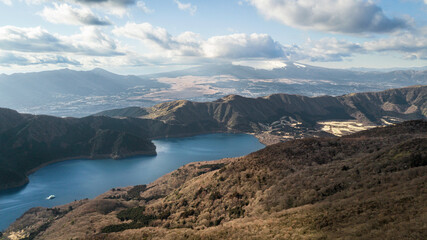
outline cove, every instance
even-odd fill
[[[102,160],[70,160],[51,164],[38,170],[29,176],[30,182],[25,187],[0,192],[0,230],[4,230],[26,211],[35,206],[50,207],[64,204],[78,199],[93,198],[114,187],[121,187],[140,184],[147,184],[168,173],[190,162],[213,160],[229,157],[242,156],[265,147],[252,135],[240,134],[208,134],[185,138],[176,138],[156,140],[153,141],[157,148],[157,156],[142,156],[119,160],[108,159]],[[52,194],[57,196],[52,201],[45,198]]]

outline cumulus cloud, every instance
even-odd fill
[[[401,54],[406,59],[427,59],[427,28],[414,32],[404,31],[389,37],[376,40],[368,41],[361,43],[354,43],[344,40],[338,40],[335,38],[325,38],[315,41],[309,40],[299,49],[300,57],[305,60],[326,62],[327,61],[341,61],[347,57],[351,57],[355,54],[366,54],[376,52],[385,52],[390,53],[395,52]]]
[[[354,43],[343,40],[338,40],[335,38],[324,38],[316,41],[313,41],[309,39],[302,49],[300,54],[304,56],[303,59],[307,59],[311,61],[318,62],[343,61],[343,58],[352,56],[353,54],[360,53],[364,53],[365,51],[364,47],[358,43]]]
[[[63,36],[49,33],[48,31],[40,27],[32,28],[23,28],[12,26],[0,27],[0,49],[8,51],[28,52],[41,53],[57,52],[96,56],[109,56],[124,55],[118,48],[116,42],[98,29],[94,27],[82,27],[79,34],[68,36]]]
[[[251,4],[257,8],[259,12],[269,19],[273,19],[289,26],[306,29],[310,29],[327,32],[340,33],[360,34],[365,33],[382,33],[391,32],[400,29],[405,29],[410,27],[410,23],[406,20],[395,18],[391,18],[387,17],[379,6],[370,1],[356,0],[249,0]]]
[[[98,7],[106,9],[108,12],[117,15],[121,16],[125,14],[127,10],[128,7],[133,6],[137,4],[137,0],[65,0],[67,1],[77,3],[82,5]]]
[[[106,19],[103,19],[97,16],[88,8],[74,8],[67,4],[58,4],[54,3],[54,8],[44,7],[43,11],[39,13],[45,19],[50,22],[58,24],[83,25],[99,25],[97,26],[109,25],[112,23]]]
[[[403,32],[394,36],[387,38],[366,42],[363,45],[365,49],[369,51],[386,52],[394,51],[403,54],[405,58],[410,59],[427,59],[427,29],[422,29],[419,33]]]
[[[57,37],[51,34],[46,30],[40,27],[32,28],[23,28],[11,26],[5,26],[0,28],[0,49],[7,50],[11,50],[25,52],[46,52],[69,51],[73,48],[67,45],[68,44]]]
[[[215,36],[210,38],[202,44],[203,53],[207,57],[221,57],[234,59],[239,58],[278,58],[285,57],[284,47],[279,43],[273,40],[269,35],[265,34],[258,34],[254,33],[250,35],[244,34],[236,34],[221,36]]]
[[[281,58],[289,56],[284,46],[273,40],[268,34],[236,34],[221,36],[215,36],[205,40],[200,37],[200,35],[192,32],[185,32],[177,36],[171,36],[165,28],[155,27],[148,23],[143,23],[139,24],[133,23],[127,23],[124,27],[114,28],[113,33],[117,35],[140,40],[147,43],[169,52],[176,56],[196,56],[210,58],[228,58],[232,59],[241,58]]]
[[[159,27],[155,27],[148,23],[128,23],[122,27],[116,27],[113,31],[114,34],[118,36],[124,36],[126,37],[140,40],[149,45],[156,47],[161,50],[167,50],[172,52],[176,55],[180,55],[193,56],[200,55],[200,44],[201,40],[199,35],[191,32],[185,32],[175,37],[169,34],[166,29]]]
[[[99,28],[93,27],[81,27],[80,29],[81,33],[77,34],[65,37],[64,36],[64,41],[69,42],[76,50],[75,52],[85,55],[98,56],[114,56],[125,55],[124,51],[119,47],[117,41],[101,31]]]
[[[194,15],[197,10],[197,6],[195,6],[190,3],[183,3],[177,0],[174,0],[174,1],[177,5],[180,10],[188,11],[191,15]]]
[[[133,23],[128,23],[123,27],[116,27],[113,31],[114,34],[120,36],[125,36],[129,38],[137,39],[142,40],[146,42],[151,42],[163,48],[167,49],[171,49],[172,40],[170,34],[163,28],[155,27],[148,23],[143,23],[139,24]]]
[[[39,65],[53,64],[54,65],[71,65],[76,66],[81,65],[81,63],[68,57],[56,55],[26,55],[7,52],[8,53],[0,53],[0,66],[9,66],[16,65],[20,66]]]

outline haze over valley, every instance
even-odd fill
[[[66,69],[52,71],[6,75],[0,75],[0,99],[2,106],[26,113],[79,117],[90,115],[105,110],[135,106],[142,107],[148,107],[163,102],[177,100],[187,100],[203,102],[215,100],[228,95],[235,94],[247,97],[259,97],[277,93],[283,93],[310,96],[318,96],[325,95],[336,96],[358,92],[377,91],[415,85],[427,85],[427,71],[403,70],[388,72],[362,72],[314,67],[295,63],[288,63],[285,67],[270,70],[256,69],[251,67],[228,64],[210,65],[196,67],[185,70],[138,76],[128,75],[119,75],[100,69],[96,69],[89,71],[77,71]]]

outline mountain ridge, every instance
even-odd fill
[[[137,239],[141,238],[160,239],[270,239],[278,238],[305,239],[380,239],[389,238],[422,239],[425,234],[424,230],[427,193],[425,189],[427,172],[427,122],[419,120],[401,123],[396,125],[371,129],[341,138],[308,138],[272,145],[243,157],[188,164],[162,177],[150,184],[113,189],[91,200],[81,200],[51,209],[35,208],[28,211],[4,232],[5,237],[18,235],[24,237],[32,236],[36,239],[67,239],[77,237],[81,239]]]
[[[363,72],[315,67],[307,65],[297,65],[289,63],[287,67],[270,70],[263,70],[229,64],[211,65],[204,65],[184,70],[137,76],[115,74],[102,69],[95,69],[88,71],[78,71],[66,69],[29,73],[22,73],[7,75],[0,75],[0,101],[1,107],[11,108],[22,112],[60,116],[82,117],[109,109],[141,105],[147,107],[161,102],[184,99],[195,101],[212,101],[229,94],[239,94],[248,97],[255,97],[268,95],[274,93],[285,93],[311,96],[326,95],[331,95],[335,96],[355,92],[377,91],[419,84],[426,85],[427,71],[414,71],[410,70],[389,72]]]
[[[53,161],[83,157],[90,158],[122,158],[138,154],[155,154],[155,147],[151,141],[158,138],[181,137],[220,132],[243,133],[255,134],[263,143],[268,144],[296,138],[332,136],[338,136],[380,125],[385,125],[412,119],[427,119],[427,86],[391,90],[380,92],[335,97],[325,96],[311,98],[303,96],[280,94],[257,98],[247,98],[235,95],[231,95],[212,102],[193,102],[186,100],[162,103],[150,108],[136,108],[113,110],[109,112],[82,118],[61,118],[43,115],[20,114],[14,110],[0,109],[0,168],[2,172],[0,180],[0,190],[25,184],[26,175],[33,170]]]
[[[398,117],[414,119],[427,117],[427,86],[413,86],[404,88],[387,90],[380,92],[357,93],[334,97],[329,96],[309,97],[291,94],[273,94],[265,97],[249,98],[236,95],[229,95],[212,102],[193,102],[184,100],[162,103],[149,108],[140,109],[133,114],[127,114],[126,117],[136,117],[152,119],[181,124],[199,119],[216,122],[216,124],[225,123],[227,127],[234,127],[234,122],[238,117],[245,125],[241,130],[251,129],[250,124],[264,123],[272,120],[277,120],[286,114],[298,120],[313,124],[318,120],[339,119],[355,119],[370,124],[381,124],[380,118],[387,114]],[[122,117],[119,111],[126,111],[126,109],[99,112],[96,116]],[[196,118],[198,108],[204,115]],[[307,113],[310,117],[304,116]]]

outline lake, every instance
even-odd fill
[[[105,192],[114,187],[121,187],[142,184],[147,184],[168,173],[190,162],[222,159],[220,158],[242,156],[265,147],[254,136],[243,134],[211,134],[185,138],[177,138],[157,140],[153,141],[157,148],[157,156],[142,156],[119,160],[108,159],[102,160],[71,160],[52,164],[40,169],[29,176],[30,183],[24,187],[0,192],[0,230],[4,230],[27,210],[35,206],[50,207],[64,204],[78,199],[93,198]],[[54,200],[45,200],[50,194],[57,195]]]

